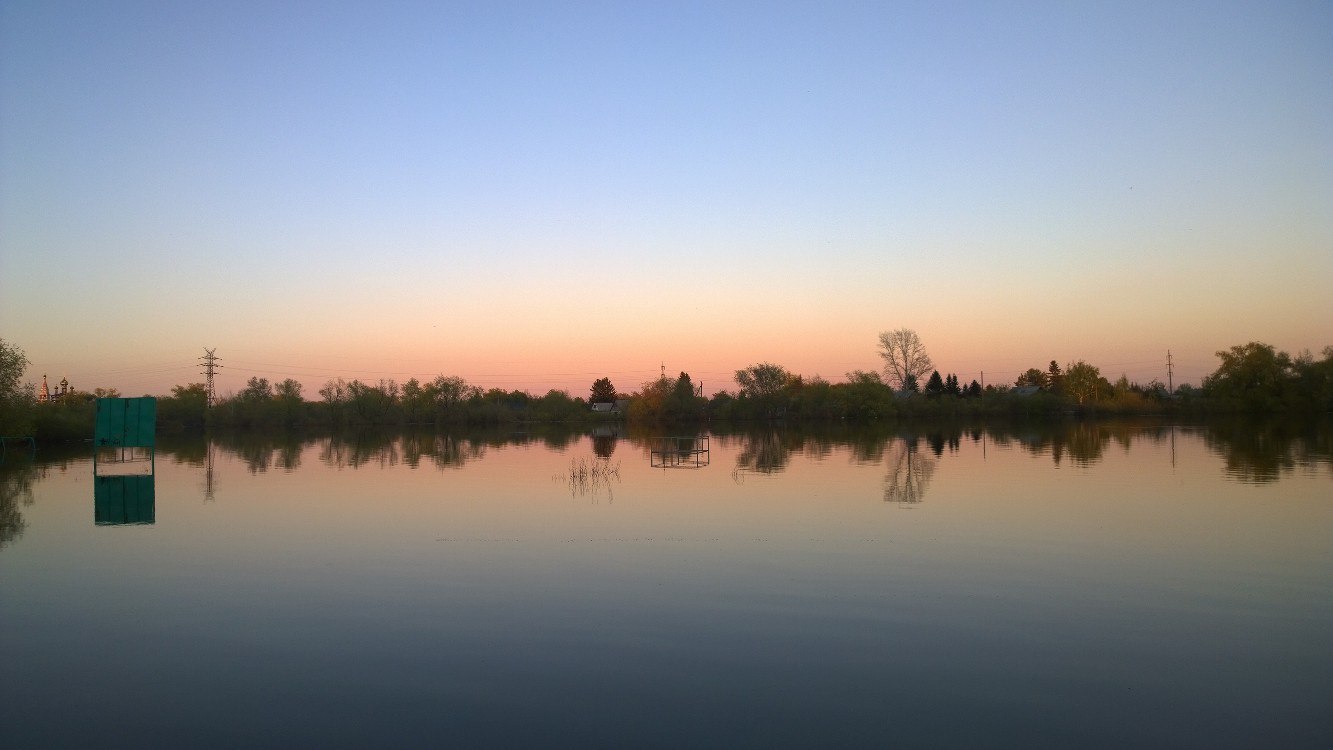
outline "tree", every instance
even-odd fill
[[[879,373],[874,371],[853,370],[845,374],[846,379],[849,384],[866,386],[871,385],[884,385],[884,382]]]
[[[241,391],[236,397],[242,400],[247,401],[265,402],[272,398],[272,388],[270,383],[267,378],[252,377],[248,380],[246,388]]]
[[[1100,384],[1102,379],[1098,368],[1079,359],[1078,363],[1068,364],[1064,378],[1064,385],[1066,392],[1080,404],[1099,399]]]
[[[913,374],[908,374],[903,383],[901,390],[905,392],[914,393],[919,393],[918,377]]]
[[[291,427],[300,417],[304,402],[302,395],[303,387],[301,383],[291,378],[287,378],[275,387],[274,399],[278,406],[285,424]]]
[[[325,402],[331,405],[340,405],[346,403],[348,399],[348,384],[343,378],[339,377],[327,381],[324,387],[318,390],[318,392]]]
[[[1019,375],[1015,382],[1015,387],[1035,386],[1039,388],[1045,388],[1047,383],[1045,373],[1036,368],[1031,368]]]
[[[766,362],[736,371],[734,378],[740,387],[740,398],[767,398],[776,396],[793,380],[793,376],[784,368],[778,365]]]
[[[910,329],[904,328],[893,331],[879,333],[880,356],[886,361],[884,369],[890,383],[901,390],[913,390],[908,387],[909,376],[914,382],[933,369],[933,364],[916,332]]]
[[[6,435],[25,434],[29,432],[33,396],[32,391],[21,386],[21,380],[30,362],[21,348],[0,339],[0,434]]]
[[[1057,394],[1063,393],[1064,379],[1064,375],[1056,361],[1052,360],[1049,365],[1046,375],[1045,389]]]
[[[934,370],[924,389],[926,397],[932,399],[937,398],[945,392],[945,385],[938,371]]]
[[[670,419],[686,419],[700,416],[706,401],[696,394],[696,389],[688,373],[681,372],[676,380],[666,404],[666,416]]]
[[[592,384],[589,403],[612,403],[616,401],[616,390],[609,378],[605,377],[595,380]]]
[[[425,395],[433,405],[436,418],[457,416],[461,409],[463,404],[479,392],[479,389],[466,383],[461,377],[440,375],[424,386],[423,390]]]
[[[1283,406],[1295,376],[1296,366],[1287,352],[1277,352],[1273,346],[1256,342],[1251,342],[1242,346],[1233,346],[1228,350],[1216,352],[1222,363],[1213,374],[1204,378],[1203,387],[1208,396],[1228,401],[1233,405],[1256,410],[1274,410]]]
[[[199,429],[204,425],[207,400],[206,384],[201,383],[173,386],[171,396],[158,400],[158,419],[160,424],[169,425],[180,428]]]
[[[944,389],[945,393],[949,394],[956,397],[961,397],[963,394],[956,374],[950,374],[945,378]]]

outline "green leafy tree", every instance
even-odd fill
[[[769,399],[777,396],[795,377],[780,365],[764,362],[735,372],[735,380],[740,387],[740,394],[741,398],[764,399]]]
[[[675,382],[667,403],[666,410],[667,418],[675,420],[684,420],[696,418],[701,416],[706,402],[698,393],[688,373],[681,372]]]
[[[0,338],[0,435],[17,435],[30,434],[32,427],[32,412],[35,402],[31,388],[26,388],[21,385],[22,378],[30,362],[22,349]]]
[[[1292,361],[1296,376],[1294,395],[1299,406],[1314,412],[1321,411],[1333,411],[1333,345],[1322,350],[1323,360],[1316,360],[1307,349]]]
[[[1097,401],[1101,395],[1101,385],[1103,381],[1098,368],[1079,359],[1078,362],[1068,365],[1064,376],[1066,392],[1080,404]]]
[[[192,383],[191,384],[173,386],[171,396],[158,400],[157,410],[159,423],[170,428],[198,430],[204,426],[207,403],[207,391],[204,383]]]
[[[591,388],[589,403],[612,403],[616,401],[616,390],[609,378],[603,377],[594,381]]]
[[[1276,351],[1273,346],[1255,342],[1216,352],[1222,363],[1215,372],[1204,379],[1203,386],[1207,395],[1231,406],[1258,411],[1280,410],[1286,403],[1289,390],[1294,383],[1295,364],[1287,353]]]
[[[1046,385],[1046,374],[1036,368],[1031,368],[1019,375],[1015,382],[1015,387],[1021,387],[1034,386],[1045,389]]]

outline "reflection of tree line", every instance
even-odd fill
[[[1209,424],[1203,431],[1204,444],[1223,459],[1225,472],[1229,477],[1242,481],[1260,483],[1276,481],[1282,475],[1300,467],[1324,465],[1325,469],[1333,470],[1333,431],[1327,423],[1308,422],[1267,422],[1246,420]]]
[[[1239,420],[1184,427],[1138,421],[1047,423],[1004,423],[975,426],[912,426],[876,429],[836,426],[815,430],[771,428],[742,432],[712,434],[718,446],[737,445],[735,477],[748,473],[775,474],[787,469],[795,452],[820,460],[845,446],[853,463],[883,465],[885,501],[914,504],[924,498],[944,452],[956,453],[964,442],[1001,448],[1015,446],[1034,455],[1049,455],[1056,465],[1090,466],[1099,462],[1113,445],[1127,450],[1142,440],[1158,446],[1187,435],[1202,439],[1207,448],[1222,459],[1226,476],[1242,481],[1271,482],[1300,467],[1319,466],[1333,469],[1333,431],[1327,422],[1260,422]],[[554,427],[529,432],[471,431],[461,435],[431,431],[367,432],[314,435],[290,434],[220,433],[211,438],[215,453],[235,456],[252,472],[299,469],[306,451],[314,448],[321,463],[338,468],[355,468],[368,465],[455,468],[483,458],[488,448],[539,444],[558,451],[587,436],[597,459],[609,459],[623,440],[647,454],[654,434],[620,426],[599,427],[591,433]],[[35,459],[0,462],[0,549],[21,536],[26,525],[21,508],[34,502],[32,487],[53,468],[62,469],[90,458],[85,446],[74,444],[68,447],[44,446]],[[209,440],[202,438],[165,437],[159,442],[157,460],[199,467],[208,465]]]
[[[20,538],[28,525],[22,514],[22,508],[33,505],[35,498],[33,488],[35,483],[46,478],[52,469],[63,471],[75,462],[88,461],[90,453],[80,445],[76,448],[66,447],[43,448],[40,458],[31,459],[26,456],[0,462],[0,549]]]
[[[1112,445],[1127,450],[1142,440],[1158,446],[1184,434],[1201,435],[1207,447],[1223,459],[1227,475],[1244,481],[1269,482],[1295,467],[1331,463],[1330,426],[1316,422],[1215,421],[1199,427],[1132,421],[1016,422],[985,425],[912,426],[878,429],[837,426],[819,430],[768,427],[742,432],[714,433],[720,445],[738,444],[736,473],[774,474],[785,470],[796,452],[818,460],[828,457],[836,447],[848,447],[853,462],[886,465],[886,498],[898,502],[916,502],[923,496],[940,456],[958,451],[963,442],[1018,448],[1037,456],[1048,455],[1055,465],[1091,466],[1101,461]],[[297,469],[306,448],[317,445],[320,462],[340,468],[368,465],[455,468],[483,457],[487,448],[538,444],[560,451],[586,436],[596,458],[610,458],[622,440],[647,453],[656,437],[653,432],[615,426],[600,426],[591,432],[553,428],[524,432],[500,430],[472,431],[459,435],[429,431],[373,431],[314,436],[223,433],[214,438],[216,447],[241,459],[251,472]],[[204,466],[207,444],[204,440],[163,441],[158,452],[180,463]]]
[[[34,501],[32,488],[35,481],[46,476],[46,467],[27,462],[9,462],[7,466],[0,463],[0,549],[22,536],[26,526],[20,508],[32,505]]]
[[[253,474],[271,469],[292,470],[300,467],[305,451],[313,450],[322,464],[338,468],[356,468],[369,465],[388,466],[406,465],[413,468],[428,464],[439,468],[456,468],[483,457],[488,448],[539,444],[560,451],[583,435],[579,431],[556,429],[541,429],[530,432],[518,432],[507,430],[471,430],[463,434],[425,430],[356,431],[316,434],[289,433],[277,435],[240,431],[218,433],[212,440],[216,450],[240,459]],[[168,443],[163,447],[180,462],[203,466],[206,458],[207,442],[200,440],[195,442]],[[596,444],[594,449],[609,456],[614,449],[614,437]]]
[[[1206,445],[1223,458],[1227,475],[1247,481],[1270,481],[1297,466],[1330,463],[1330,429],[1317,423],[1268,422],[1217,422],[1202,426],[1178,426],[1146,421],[1075,421],[1066,423],[1024,422],[961,426],[903,426],[881,429],[836,426],[818,431],[776,427],[714,435],[721,445],[739,443],[735,469],[741,473],[775,474],[786,469],[795,453],[823,460],[839,447],[849,448],[854,463],[884,463],[887,469],[886,499],[920,498],[944,452],[956,453],[964,442],[979,445],[984,441],[997,448],[1017,447],[1035,456],[1048,455],[1055,465],[1091,466],[1101,461],[1112,445],[1127,450],[1142,440],[1158,446],[1184,434],[1201,435]],[[470,431],[461,435],[423,431],[364,432],[306,437],[237,433],[215,437],[217,447],[240,458],[252,472],[299,467],[304,449],[316,444],[321,463],[341,468],[369,465],[432,465],[439,468],[456,468],[483,457],[488,448],[537,444],[561,451],[586,435],[597,458],[611,458],[621,440],[646,453],[657,437],[651,432],[604,425],[590,432],[552,428],[530,432]],[[164,444],[166,452],[180,462],[203,466],[206,444],[201,440]]]

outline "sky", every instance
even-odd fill
[[[586,395],[593,379],[606,375],[624,393],[665,372],[686,371],[709,392],[735,388],[734,371],[764,361],[839,383],[847,371],[879,369],[878,333],[913,328],[942,372],[1003,384],[1028,368],[1086,360],[1108,377],[1166,381],[1169,350],[1176,385],[1214,371],[1217,350],[1258,340],[1291,352],[1333,345],[1333,3],[1324,2],[586,3],[0,2],[0,337],[28,354],[27,378],[163,396],[175,385],[201,381],[199,359],[209,347],[221,358],[218,393],[240,390],[249,377],[301,380],[309,398],[330,378],[373,380],[458,375],[479,386]]]

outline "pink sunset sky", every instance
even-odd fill
[[[388,9],[188,6],[166,13],[136,3],[74,12],[55,3],[0,8],[0,335],[32,360],[26,378],[159,395],[200,378],[198,360],[208,346],[222,358],[219,392],[239,390],[250,376],[301,380],[309,398],[330,378],[376,380],[458,374],[477,386],[584,394],[597,376],[628,392],[659,373],[687,371],[710,392],[734,388],[733,371],[765,360],[837,382],[851,369],[876,369],[879,331],[915,328],[941,372],[1006,384],[1027,368],[1086,359],[1110,378],[1165,381],[1170,350],[1176,383],[1196,383],[1216,367],[1215,351],[1257,339],[1293,353],[1333,344],[1333,47],[1333,8],[1326,3],[1218,4],[1201,23],[1193,7],[1060,6],[1018,10],[991,5],[844,8],[797,4],[759,12],[733,6],[566,9],[528,3],[456,9],[409,3]]]

